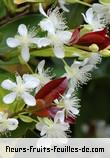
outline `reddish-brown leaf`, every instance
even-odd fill
[[[48,83],[42,88],[41,89],[36,95],[35,97],[36,99],[36,107],[37,111],[33,112],[33,114],[41,117],[50,117],[59,110],[55,105],[56,104],[51,103],[56,99],[58,99],[62,94],[63,96],[63,94],[67,88],[68,84],[68,81],[66,77],[64,77],[62,78],[56,79],[52,81],[51,81]]]
[[[42,109],[44,110],[41,110],[37,112],[34,113],[34,115],[41,117],[49,117],[49,111],[46,109]]]
[[[46,108],[34,113],[36,115],[40,117],[50,117],[54,119],[55,116],[58,111],[61,111],[61,109],[56,106],[51,105],[50,107]]]
[[[99,46],[100,50],[104,49],[105,48],[109,45],[110,45],[110,38],[107,34],[107,32],[108,32],[106,28],[100,31],[91,32],[87,33],[84,35],[80,37],[80,29],[78,28],[73,32],[70,42],[71,46],[72,45],[76,44],[84,46],[89,46],[93,44],[97,44]]]
[[[80,37],[80,28],[76,28],[72,34],[72,36],[69,43],[71,46],[71,44],[75,44],[79,41]]]
[[[68,81],[66,77],[64,77],[62,78],[56,79],[51,81],[44,86],[36,95],[35,97],[37,99],[35,100],[42,99],[47,103],[45,104],[50,104],[54,101],[53,100],[57,99],[64,93],[67,88],[68,84]]]

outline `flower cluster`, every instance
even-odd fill
[[[97,66],[95,65],[100,62],[101,58],[98,54],[93,53],[90,58],[86,58],[84,61],[78,62],[75,61],[71,66],[65,65],[65,68],[66,72],[63,77],[56,79],[52,79],[52,76],[48,76],[50,75],[44,70],[44,66],[45,62],[44,60],[39,63],[37,69],[39,70],[33,74],[24,74],[21,78],[21,76],[17,74],[16,77],[16,82],[12,81],[8,79],[4,80],[1,84],[1,87],[7,90],[7,91],[11,91],[10,93],[3,97],[3,102],[6,104],[10,104],[10,107],[13,102],[18,102],[21,100],[24,102],[25,106],[25,111],[30,113],[32,117],[36,116],[37,121],[36,128],[40,131],[41,131],[40,135],[45,137],[54,138],[64,138],[67,136],[67,132],[69,132],[70,125],[68,124],[73,124],[76,122],[76,118],[79,113],[80,104],[79,106],[79,100],[76,95],[76,91],[79,85],[81,85],[87,82],[90,78],[90,71]],[[0,130],[2,133],[5,129],[8,130],[14,130],[17,128],[18,124],[16,119],[8,117],[8,114],[4,114],[4,115],[1,119],[2,124]],[[13,128],[7,128],[8,120],[12,120],[12,124]],[[15,119],[16,126],[13,126],[13,122]],[[32,112],[30,107],[33,107]],[[17,106],[16,104],[13,106]],[[19,109],[18,112],[20,113]],[[2,118],[5,117],[5,119]],[[7,117],[4,116],[6,115]]]
[[[54,11],[49,10],[47,14],[45,12],[41,4],[39,4],[39,9],[40,13],[44,16],[44,19],[40,21],[39,25],[43,31],[47,31],[47,36],[45,37],[36,37],[36,33],[33,31],[34,32],[29,32],[26,26],[27,25],[21,24],[18,28],[18,35],[16,35],[13,39],[12,37],[7,39],[7,45],[12,48],[14,48],[19,47],[21,50],[21,55],[22,59],[26,62],[28,62],[30,58],[29,47],[31,47],[33,43],[34,44],[39,48],[49,46],[47,45],[51,45],[55,54],[55,56],[59,58],[63,58],[64,56],[64,50],[63,45],[68,43],[70,39],[72,34],[70,31],[64,29],[68,28],[67,27],[65,23],[65,20],[61,14],[60,15],[59,9],[58,7],[53,10]]]
[[[45,60],[40,61],[37,66],[36,70],[31,74],[27,74],[19,75],[18,72],[15,76],[15,80],[10,79],[6,79],[1,82],[1,86],[5,93],[3,100],[4,104],[9,104],[10,108],[12,106],[14,107],[10,110],[5,111],[0,112],[0,132],[2,133],[8,131],[16,130],[19,126],[20,120],[29,123],[33,122],[35,128],[40,132],[40,137],[57,138],[67,138],[70,131],[70,124],[75,124],[80,111],[80,100],[77,96],[77,92],[79,87],[88,82],[91,78],[91,72],[101,61],[102,55],[101,53],[108,49],[109,52],[110,39],[107,26],[110,22],[109,15],[109,6],[100,4],[93,4],[91,8],[89,8],[85,14],[83,14],[84,19],[88,24],[81,27],[80,26],[74,30],[70,31],[67,26],[66,21],[63,15],[60,11],[60,8],[66,12],[70,11],[65,7],[65,0],[58,0],[58,7],[49,9],[46,13],[41,3],[39,6],[39,11],[42,16],[42,20],[38,23],[37,30],[30,31],[25,24],[19,24],[17,34],[15,37],[10,37],[6,39],[7,45],[11,48],[15,48],[19,52],[20,50],[20,56],[25,64],[30,68],[27,62],[30,60],[31,55],[31,51],[33,48],[37,50],[47,49],[52,47],[52,51],[54,52],[54,56],[62,60],[63,64],[64,62],[65,73],[58,78],[53,75],[50,75],[47,69],[44,68],[45,64]],[[72,54],[71,57],[79,57],[75,59],[71,65],[67,63],[64,59],[66,52],[68,52],[71,47]],[[20,4],[16,0],[15,3]],[[74,52],[74,49],[78,51]]]

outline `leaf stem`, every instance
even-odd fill
[[[91,4],[78,0],[77,0],[76,4],[77,3],[90,7],[93,6]]]
[[[86,6],[91,7],[92,5],[83,1],[79,0],[66,0],[67,3],[74,3],[72,4],[78,3]]]
[[[25,62],[25,64],[31,73],[34,74],[33,70],[32,69],[29,64]]]
[[[67,62],[63,59],[62,60],[65,66],[68,66]]]
[[[28,63],[23,60],[21,56],[17,57],[19,58],[20,63],[26,65],[26,66],[30,72],[30,73],[34,74],[33,70],[32,69]]]

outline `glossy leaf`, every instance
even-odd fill
[[[104,29],[100,31],[93,32],[87,33],[84,35],[80,37],[80,32],[77,28],[73,33],[70,43],[70,44],[74,44],[72,45],[76,44],[85,46],[89,46],[93,44],[97,44],[98,45],[100,49],[104,49],[105,48],[109,45],[110,45],[110,38],[107,34],[107,32],[108,34],[107,29]],[[75,40],[76,39],[78,40]]]
[[[19,114],[19,118],[24,122],[29,123],[34,121],[31,117]]]
[[[68,81],[66,77],[62,78],[56,79],[52,81],[51,81],[44,86],[36,95],[35,97],[37,101],[37,99],[41,99],[45,100],[46,103],[51,104],[53,100],[58,99],[65,91],[67,89]]]
[[[56,108],[55,106],[52,102],[56,99],[58,99],[65,91],[67,89],[68,81],[66,77],[62,78],[56,79],[52,81],[51,81],[44,86],[36,95],[35,98],[36,98],[36,102],[37,106],[36,104],[38,111],[34,113],[36,114],[35,115],[42,117],[46,117],[52,115],[53,115],[53,110],[54,112]]]

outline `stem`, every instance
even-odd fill
[[[86,6],[91,7],[92,5],[82,1],[78,0],[75,2]]]
[[[65,66],[68,66],[67,62],[63,59],[62,60]]]
[[[10,117],[8,118],[12,118],[15,117],[19,114],[25,112],[29,112],[25,110],[27,109],[24,109],[20,111],[12,114],[8,116]]]
[[[74,54],[78,53],[80,56],[85,58],[86,56],[87,58],[90,52],[89,51],[85,51],[78,48],[71,46],[73,47],[64,46],[65,53],[65,57],[70,58],[68,57],[73,57],[74,55]],[[31,56],[33,56],[40,57],[38,56],[43,57],[55,57],[54,53],[53,52],[52,48],[42,48],[44,49],[39,49],[31,51]]]
[[[10,23],[14,22],[18,20],[20,19],[18,18],[20,18],[30,12],[27,10],[26,10],[22,13],[20,13],[11,18],[12,17],[7,16],[6,18],[1,19],[0,24],[1,27],[3,27]]]
[[[31,73],[34,74],[33,70],[32,69],[28,63],[23,60],[21,56],[17,57],[19,58],[20,63],[26,65],[26,66]]]
[[[32,69],[29,64],[25,62],[25,64],[31,73],[34,74],[33,70]]]
[[[65,53],[65,57],[70,58],[70,57],[74,57],[74,54],[78,53],[82,58],[88,57],[90,53],[90,51],[83,50],[79,48],[77,47],[79,46],[74,45],[76,46],[64,46]],[[54,53],[53,52],[52,48],[48,47],[44,47],[46,48],[36,49],[31,49],[30,54],[31,52],[31,57],[55,57]],[[9,58],[15,58],[13,57],[19,56],[19,50],[18,52],[15,48],[15,50],[13,50],[9,52],[4,53],[4,52],[0,55],[5,58],[7,60],[11,59]],[[19,60],[20,60],[21,63],[21,56]],[[22,64],[24,63],[22,60]]]
[[[92,6],[92,5],[82,1],[78,0],[66,0],[67,3],[74,3],[72,4],[77,3],[90,7]]]

